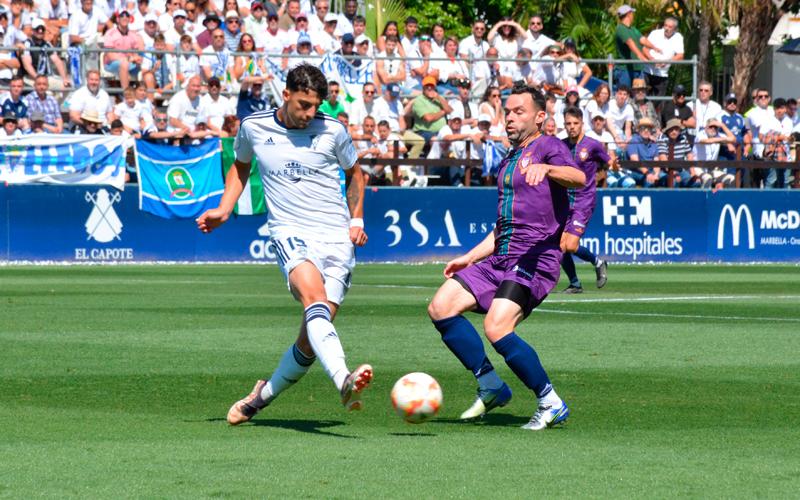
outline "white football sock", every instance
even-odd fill
[[[306,329],[311,347],[328,375],[340,391],[349,372],[345,363],[345,355],[337,333],[331,321],[330,309],[326,303],[318,302],[310,305],[305,309]]]
[[[261,398],[268,403],[279,394],[295,383],[306,374],[312,365],[315,359],[314,357],[309,358],[300,351],[294,343],[284,354],[268,382],[262,389],[261,394]]]
[[[563,402],[554,389],[552,389],[540,399],[538,400],[539,406],[552,406],[553,408],[557,408],[561,406]]]

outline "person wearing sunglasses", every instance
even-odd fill
[[[116,26],[107,32],[103,38],[103,45],[105,49],[137,50],[141,52],[144,48],[144,43],[140,36],[129,29],[131,14],[127,11],[123,10],[116,15]],[[121,52],[106,52],[103,59],[105,71],[119,76],[121,88],[127,88],[130,84],[131,78],[138,75],[142,62],[142,57],[139,53]]]
[[[542,15],[534,15],[530,17],[528,30],[524,32],[525,39],[522,46],[530,50],[534,59],[541,57],[547,50],[550,47],[557,42],[543,33],[544,25]]]
[[[223,34],[224,32],[226,48],[232,52],[236,51],[237,48],[242,35],[241,24],[241,20],[237,11],[233,10],[226,11]]]
[[[67,88],[72,84],[67,76],[63,60],[59,57],[57,52],[51,52],[26,50],[22,53],[21,62],[24,73],[24,77],[26,85],[32,85],[37,75],[45,75],[53,88]],[[31,48],[50,49],[54,47],[45,40],[46,26],[40,18],[32,21],[32,37],[25,42],[25,49]]]

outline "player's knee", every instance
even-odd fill
[[[485,334],[488,340],[493,343],[501,339],[513,330],[514,326],[506,320],[494,315],[487,315],[484,319],[484,328]]]
[[[448,316],[444,315],[443,307],[445,306],[444,301],[440,299],[437,294],[429,304],[427,310],[429,316],[431,320],[436,321],[443,319]]]

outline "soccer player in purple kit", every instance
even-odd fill
[[[578,107],[570,107],[564,111],[564,123],[567,136],[563,141],[570,151],[577,165],[586,175],[586,184],[580,188],[570,191],[572,210],[561,239],[561,249],[564,253],[561,265],[569,279],[570,285],[562,292],[574,294],[583,292],[582,284],[578,278],[572,254],[594,265],[597,289],[605,286],[607,279],[607,264],[584,246],[580,245],[580,240],[586,229],[595,207],[596,199],[596,173],[598,166],[612,162],[602,143],[586,136],[583,131],[583,113]]]
[[[513,332],[517,325],[537,307],[557,284],[562,254],[560,249],[561,235],[570,212],[567,188],[583,187],[586,178],[574,163],[566,146],[558,138],[542,135],[541,128],[546,116],[544,96],[533,88],[519,85],[514,87],[505,104],[507,135],[514,147],[500,163],[498,175],[498,215],[495,229],[480,243],[465,254],[447,263],[443,274],[447,279],[434,296],[428,308],[428,313],[445,344],[476,378],[479,386],[476,400],[460,417],[465,420],[483,416],[487,412],[510,401],[512,391],[498,376],[488,358],[478,332],[463,315],[467,310],[485,314],[484,325],[486,337],[516,375],[538,397],[537,409],[523,429],[540,430],[565,422],[570,410],[555,392],[534,348]]]

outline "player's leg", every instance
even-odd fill
[[[597,288],[602,288],[607,283],[607,262],[603,259],[600,258],[592,252],[587,247],[580,245],[574,255],[585,261],[590,263],[594,266],[596,275],[596,284]]]
[[[449,278],[438,290],[428,308],[428,313],[434,325],[441,335],[442,340],[445,344],[478,381],[478,395],[473,405],[460,415],[462,419],[479,417],[496,407],[505,405],[511,398],[511,392],[507,385],[499,378],[487,356],[480,335],[471,323],[463,316],[463,312],[475,309],[478,305],[477,299],[465,286],[464,282]]]
[[[583,291],[582,285],[577,275],[576,267],[571,253],[565,252],[563,255],[561,262],[561,266],[570,281],[568,287],[563,290],[563,293],[571,294],[582,293]]]

